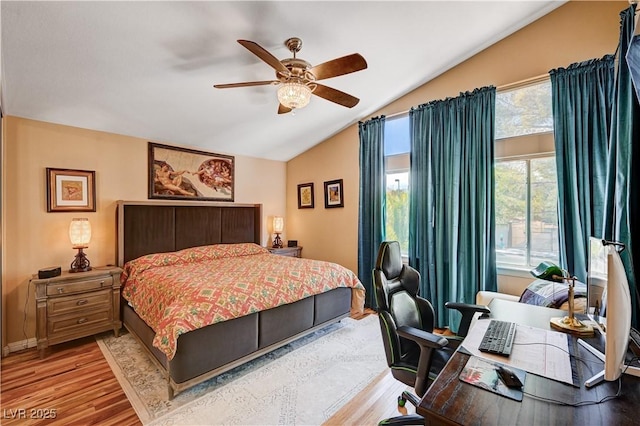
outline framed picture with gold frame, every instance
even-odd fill
[[[46,168],[47,212],[96,212],[95,184],[95,171],[77,170],[68,169]]]
[[[314,185],[315,184],[311,183],[298,184],[298,209],[309,208],[314,208]]]
[[[234,201],[234,183],[235,169],[233,156],[212,153],[149,142],[148,147],[148,199],[169,199],[211,201]]]

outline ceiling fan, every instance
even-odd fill
[[[302,46],[302,39],[295,37],[286,40],[284,44],[292,53],[294,57],[280,60],[256,43],[248,40],[236,40],[263,61],[276,70],[276,79],[272,80],[225,84],[217,84],[213,86],[218,89],[267,85],[280,85],[277,92],[279,103],[278,114],[288,113],[293,110],[305,107],[309,102],[312,94],[346,107],[351,108],[358,104],[359,99],[342,91],[317,83],[318,81],[359,71],[367,68],[367,64],[364,58],[357,53],[334,59],[315,66],[304,60],[296,57]]]

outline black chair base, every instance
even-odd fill
[[[398,398],[398,405],[403,406],[404,406],[407,401],[411,403],[414,407],[417,407],[420,401],[420,400],[417,396],[412,393],[407,391],[403,391],[402,395]]]
[[[378,424],[379,426],[396,425],[425,425],[425,419],[421,416],[417,414],[413,414],[411,415],[399,416],[383,420]]]
[[[417,414],[398,416],[380,421],[379,426],[394,425],[425,425],[425,419],[421,416]],[[404,390],[398,398],[398,405],[404,407],[407,401],[411,403],[415,407],[417,407],[420,401],[418,397],[412,393]]]

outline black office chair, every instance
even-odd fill
[[[489,309],[485,306],[449,302],[444,306],[461,311],[462,318],[457,337],[448,339],[442,336],[433,334],[435,316],[433,307],[429,301],[418,296],[421,278],[419,272],[402,262],[400,247],[398,241],[386,241],[381,244],[373,273],[375,295],[387,362],[394,378],[414,388],[418,396],[405,391],[398,398],[398,404],[403,407],[407,400],[415,406],[444,366],[468,331],[473,315],[477,312],[489,313]],[[424,418],[416,414],[391,418],[381,421],[381,425],[397,425],[424,424]]]

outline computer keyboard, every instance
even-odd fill
[[[504,356],[509,356],[511,352],[516,330],[516,323],[496,320],[491,320],[483,338],[479,346],[479,351],[496,354]]]

